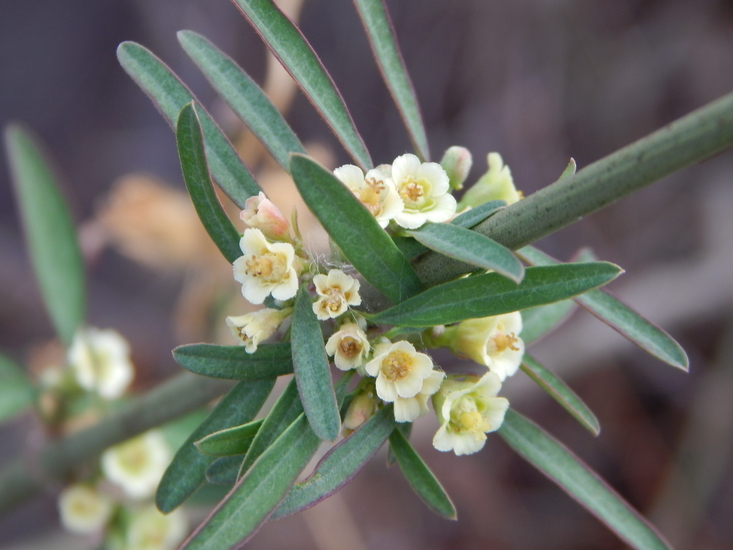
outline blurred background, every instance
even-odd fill
[[[173,135],[149,101],[116,62],[115,48],[123,39],[140,42],[169,64],[220,122],[281,208],[292,200],[287,183],[216,96],[176,42],[176,30],[196,29],[233,57],[275,97],[299,137],[322,162],[336,167],[349,159],[303,95],[269,66],[264,46],[231,2],[224,0],[138,0],[90,1],[2,0],[0,14],[0,122],[22,121],[34,129],[56,159],[64,190],[79,228],[88,267],[89,323],[116,329],[131,341],[139,391],[180,370],[169,353],[175,345],[219,337],[223,316],[207,318],[213,295],[229,287],[233,312],[245,308],[225,261],[211,253],[185,200]],[[542,241],[541,248],[564,260],[584,245],[628,270],[610,289],[677,338],[690,356],[691,372],[686,375],[646,355],[584,311],[577,311],[566,325],[531,349],[538,360],[564,377],[600,418],[602,434],[594,439],[545,394],[520,374],[504,384],[513,405],[567,444],[658,526],[677,549],[717,550],[733,547],[733,470],[730,466],[733,435],[733,185],[733,151],[678,173]],[[733,3],[729,0],[456,0],[387,1],[425,118],[434,161],[451,145],[463,145],[474,153],[473,181],[485,171],[488,151],[499,151],[526,195],[556,180],[572,156],[580,168],[733,90]],[[625,548],[610,531],[492,436],[481,453],[461,458],[436,452],[430,444],[435,420],[418,421],[412,440],[457,504],[459,522],[436,519],[411,492],[397,469],[386,469],[383,455],[378,456],[341,493],[301,515],[266,525],[248,547],[255,549],[419,549],[467,548],[548,549]],[[378,71],[351,2],[306,0],[286,3],[336,82],[376,163],[388,162],[411,148]],[[54,355],[53,332],[31,274],[4,156],[0,173],[0,350],[34,370]],[[54,506],[59,485],[0,520],[1,549],[80,548],[81,540],[62,533]],[[0,427],[0,466],[41,436],[35,419],[28,414]]]

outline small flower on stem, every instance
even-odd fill
[[[188,522],[182,509],[178,509],[165,515],[158,511],[153,505],[133,514],[127,530],[127,548],[138,550],[174,550],[184,539],[188,530]]]
[[[469,150],[460,146],[451,146],[445,152],[440,164],[445,171],[449,178],[449,184],[451,189],[462,189],[463,184],[469,173],[472,166],[472,156]]]
[[[359,367],[364,364],[365,359],[369,352],[371,347],[364,331],[355,323],[344,323],[339,330],[329,337],[325,347],[326,351],[329,356],[333,356],[336,367],[344,371]]]
[[[226,322],[235,338],[239,339],[240,345],[245,345],[245,350],[249,353],[254,353],[257,349],[259,343],[265,340],[274,334],[282,323],[292,313],[292,308],[286,308],[281,310],[266,308],[251,313],[239,316],[230,316],[226,318]]]
[[[431,374],[423,381],[423,385],[419,392],[413,397],[407,398],[397,397],[394,402],[394,414],[396,422],[410,422],[418,417],[428,413],[429,411],[427,404],[428,399],[439,390],[446,375],[443,371],[433,370]]]
[[[155,491],[156,487],[171,459],[171,451],[160,431],[151,430],[136,437],[107,449],[101,456],[101,465],[102,471],[107,479],[121,487],[130,498],[142,499],[151,496]]]
[[[396,400],[414,398],[423,390],[424,384],[427,390],[432,387],[433,378],[426,382],[434,372],[431,358],[427,355],[416,351],[413,345],[405,341],[399,341],[395,343],[387,342],[375,345],[374,358],[366,364],[365,369],[368,374],[376,377],[376,387],[377,395],[386,402],[395,402],[395,419],[401,422],[414,420],[420,413],[420,403],[411,403],[400,402],[399,406]],[[398,420],[398,405],[400,409]]]
[[[449,178],[444,169],[437,163],[421,163],[418,157],[412,154],[406,154],[396,158],[392,166],[392,178],[398,193],[404,204],[404,210],[394,217],[394,221],[400,226],[407,229],[415,229],[420,227],[428,221],[437,223],[446,221],[452,218],[456,211],[456,200],[449,192]]]
[[[125,339],[117,332],[110,329],[102,330],[92,327],[78,330],[68,352],[67,359],[78,383],[81,387],[89,391],[95,391],[102,397],[106,399],[114,399],[120,397],[130,385],[134,376],[134,369],[129,357],[130,349]]]
[[[360,282],[338,269],[331,269],[327,275],[319,274],[314,277],[313,281],[319,298],[313,305],[313,309],[319,321],[337,317],[346,311],[349,306],[357,306],[361,304],[361,298],[359,294]]]
[[[113,500],[90,486],[83,484],[76,484],[68,487],[59,494],[58,504],[60,517],[62,526],[70,532],[80,534],[90,534],[98,532],[108,523],[113,511]]]
[[[263,192],[260,192],[258,196],[254,196],[247,199],[245,203],[245,209],[241,211],[240,217],[249,227],[261,230],[265,237],[275,240],[288,240],[288,221],[274,204],[267,198]]]
[[[433,439],[433,445],[437,450],[446,452],[452,450],[457,455],[472,454],[482,449],[486,439],[486,434],[496,430],[500,427],[509,404],[505,398],[496,397],[501,387],[501,382],[495,373],[489,372],[480,378],[475,375],[451,375],[444,382],[441,388],[433,397],[433,404],[440,426]]]
[[[403,210],[404,206],[402,201],[398,195],[391,177],[389,166],[384,165],[368,171],[365,177],[361,169],[356,166],[348,164],[335,169],[333,174],[346,185],[375,218],[381,227],[385,228],[392,219]]]
[[[492,200],[502,200],[510,205],[520,200],[523,196],[515,187],[509,167],[503,164],[503,160],[499,153],[493,152],[487,155],[488,171],[472,186],[464,194],[459,204],[459,211],[469,207],[475,207]]]
[[[269,294],[279,300],[287,300],[295,296],[298,288],[298,278],[301,268],[300,260],[295,256],[295,251],[292,245],[288,243],[269,243],[260,229],[245,229],[244,234],[240,241],[240,247],[244,255],[236,260],[233,265],[234,278],[242,284],[242,295],[253,304],[261,304]]]

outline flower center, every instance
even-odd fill
[[[488,421],[477,411],[473,411],[469,412],[463,412],[459,418],[460,427],[464,430],[470,432],[478,432],[476,431],[484,432],[489,429]]]
[[[287,273],[286,263],[282,257],[273,253],[267,253],[261,256],[252,255],[247,260],[245,273],[250,276],[255,277],[261,277],[265,282],[276,283],[281,281]]]
[[[519,348],[514,345],[518,342],[518,339],[514,333],[498,333],[493,339],[494,344],[498,352],[503,352],[507,349],[510,349],[514,351],[519,351]]]
[[[395,382],[401,380],[407,376],[412,371],[412,361],[410,355],[401,351],[392,351],[382,362],[382,372],[388,381]]]
[[[409,201],[413,203],[416,203],[422,199],[425,193],[423,188],[420,184],[413,180],[410,180],[409,182],[402,186],[399,193],[401,197],[404,201]]]
[[[330,311],[334,313],[338,312],[341,308],[343,303],[345,300],[344,294],[341,288],[337,287],[330,287],[325,290],[326,298],[324,302],[325,307]]]
[[[340,340],[339,345],[339,350],[342,355],[347,358],[351,359],[355,357],[362,352],[363,346],[361,342],[357,339],[351,336],[346,336]]]
[[[372,178],[365,179],[366,186],[361,189],[358,196],[360,201],[366,206],[369,211],[373,214],[379,210],[380,196],[381,192],[385,189],[385,185],[383,181],[372,177]]]
[[[143,444],[136,442],[121,452],[120,459],[121,466],[129,472],[138,472],[145,469],[148,462],[148,454]]]

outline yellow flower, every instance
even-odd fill
[[[417,156],[410,154],[405,154],[395,159],[391,171],[393,180],[398,193],[404,204],[404,210],[394,217],[394,221],[400,226],[407,229],[415,229],[420,227],[428,221],[437,223],[446,221],[452,218],[456,211],[456,202],[454,198],[449,192],[449,179],[444,169],[437,163],[421,163]]]
[[[336,269],[331,269],[327,276],[322,274],[316,275],[313,280],[319,298],[313,305],[313,309],[319,321],[337,317],[346,311],[349,305],[356,306],[361,305],[361,298],[358,293],[360,286],[359,281],[347,275],[343,271]]]
[[[288,240],[288,222],[277,207],[267,198],[263,192],[260,192],[258,196],[254,196],[247,199],[245,203],[245,209],[241,211],[240,217],[249,227],[261,230],[265,237],[275,240]]]
[[[79,534],[90,534],[100,531],[107,523],[113,513],[113,503],[111,499],[90,486],[81,484],[74,484],[65,489],[59,494],[58,504],[61,522],[64,528],[71,532]]]
[[[356,323],[345,323],[327,341],[325,348],[329,356],[333,356],[336,367],[342,370],[349,370],[361,366],[369,352],[371,347],[364,331]]]
[[[521,193],[515,187],[509,167],[503,164],[502,158],[496,151],[488,154],[487,158],[488,170],[463,196],[459,205],[459,211],[469,207],[475,207],[492,200],[503,200],[509,205],[519,201],[522,197]]]
[[[295,256],[294,247],[288,243],[269,243],[260,229],[245,229],[239,245],[244,255],[235,261],[233,267],[235,280],[242,284],[242,293],[247,300],[254,304],[261,304],[269,294],[279,300],[288,300],[296,295],[298,287],[298,278],[300,270],[300,262]]]
[[[334,175],[345,184],[375,218],[381,227],[385,228],[392,219],[403,210],[404,206],[402,201],[396,191],[394,183],[391,178],[390,167],[385,164],[367,172],[366,177],[361,169],[353,165],[344,165],[334,170]]]
[[[235,338],[239,339],[240,345],[245,345],[245,350],[249,353],[253,353],[257,350],[258,344],[273,335],[277,330],[284,319],[292,313],[292,308],[288,308],[281,310],[266,308],[251,313],[239,316],[230,316],[226,318],[226,322]]]
[[[156,430],[151,430],[141,435],[107,449],[101,456],[101,466],[104,476],[110,481],[120,486],[130,498],[142,499],[152,496],[160,480],[172,457],[171,451],[164,439],[162,433]]]
[[[127,342],[119,333],[110,329],[102,330],[92,327],[78,330],[68,352],[67,359],[78,383],[84,389],[97,392],[100,396],[106,399],[114,399],[120,397],[129,386],[134,376],[134,369],[129,357],[130,350]]]
[[[449,376],[444,382],[439,392],[433,396],[433,403],[440,426],[433,439],[433,445],[437,450],[446,452],[452,450],[457,455],[473,454],[483,448],[486,438],[486,434],[496,430],[501,426],[509,402],[504,398],[496,397],[501,387],[501,381],[494,373],[488,372],[482,377],[471,375]]]
[[[503,381],[508,376],[512,376],[519,368],[524,351],[524,343],[519,336],[522,329],[522,321],[520,312],[513,312],[507,314],[463,321],[456,327],[448,327],[442,338],[452,338],[449,344],[455,353],[469,357],[478,363],[485,365]]]
[[[188,531],[188,523],[183,511],[178,509],[166,515],[159,512],[153,505],[134,514],[127,529],[127,549],[132,550],[174,550],[184,539]]]
[[[366,364],[365,369],[368,374],[376,377],[376,387],[377,395],[386,402],[394,402],[397,409],[397,399],[413,398],[421,392],[426,381],[433,373],[433,364],[431,358],[425,354],[417,352],[411,343],[404,341],[399,341],[395,343],[387,342],[376,345],[373,359]],[[415,403],[418,409],[411,403],[401,402],[400,421],[411,421],[419,415],[420,409],[419,403]],[[431,385],[432,379],[427,383]]]

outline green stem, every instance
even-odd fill
[[[733,144],[733,94],[729,94],[668,125],[648,136],[580,170],[576,174],[563,178],[493,215],[473,229],[514,250],[534,242],[678,170],[708,158]],[[414,264],[417,273],[423,283],[429,287],[451,279],[475,268],[432,252],[418,258]]]
[[[40,492],[49,482],[67,477],[82,463],[97,456],[105,449],[115,444],[174,419],[204,405],[227,391],[233,385],[230,381],[206,378],[189,373],[183,373],[163,383],[102,420],[96,425],[58,440],[47,443],[37,451],[12,462],[0,472],[0,514],[10,510],[16,505]]]

